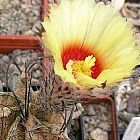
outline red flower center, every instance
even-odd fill
[[[82,48],[80,45],[76,44],[72,44],[70,45],[65,47],[62,52],[61,55],[62,60],[64,69],[66,69],[66,65],[69,61],[70,60],[81,61],[85,60],[85,58],[91,55],[93,55],[96,59],[95,65],[91,68],[92,74],[92,78],[96,79],[103,70],[102,64],[101,62],[101,58],[99,59],[97,55],[92,51],[88,49],[90,47],[86,46],[82,46]]]

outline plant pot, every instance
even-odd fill
[[[10,35],[3,35],[5,36],[0,36],[0,56],[8,56],[9,58],[9,53],[10,55],[13,51],[20,50],[25,51],[27,50],[32,51],[30,50],[37,52],[41,52],[42,54],[43,49],[41,47],[39,43],[39,37],[35,36],[26,36],[20,35],[22,36]],[[16,116],[14,113],[12,117],[11,115],[7,117],[7,119],[4,118],[6,117],[0,118],[0,139],[5,139],[5,137],[3,137],[4,134],[5,136],[8,132],[12,123],[13,123],[14,115]],[[5,84],[5,80],[0,77],[0,92],[2,92],[2,94],[6,94],[9,95],[9,91],[11,91]],[[9,86],[13,91],[14,87],[13,89],[14,82],[9,81]],[[38,86],[34,85],[33,84],[33,89],[35,92],[38,88]],[[2,61],[2,57],[0,57],[0,64],[1,68],[0,69],[2,69],[3,64],[1,63]],[[1,71],[0,70],[0,75],[4,75],[6,74]],[[2,122],[4,122],[3,127],[1,126]],[[1,138],[1,133],[3,134],[2,137]],[[13,73],[8,72],[11,74],[12,74]],[[20,58],[23,59],[25,58]],[[12,77],[11,75],[9,76]],[[8,93],[3,93],[6,92]],[[11,85],[12,83],[12,87]],[[1,105],[0,107],[1,109]],[[11,116],[11,118],[9,117]],[[6,65],[6,62],[5,63]],[[7,64],[8,66],[8,63]],[[6,69],[5,70],[6,72]],[[12,93],[11,94],[12,96]],[[5,105],[6,107],[6,104]]]
[[[33,36],[17,35],[0,35],[0,53],[8,54],[9,53],[16,49],[27,50],[31,50],[31,49],[35,50],[39,50],[41,51],[43,50],[40,45],[39,42],[39,37],[37,36]]]
[[[110,128],[111,130],[109,136],[111,137],[107,140],[118,140],[117,128],[116,117],[116,111],[115,104],[113,99],[107,95],[95,96],[93,96],[89,94],[84,93],[82,94],[77,93],[76,95],[82,104],[84,106],[85,106],[85,111],[87,107],[86,106],[90,105],[99,106],[102,104],[108,105],[107,106],[107,113],[110,114],[111,118],[110,116],[110,121],[111,123]],[[83,116],[84,118],[84,112],[83,115],[78,119],[74,120],[73,124],[72,122],[71,130],[69,134],[69,137],[72,139],[81,140],[85,140],[84,136],[85,134],[83,127],[84,127],[83,122],[84,124]],[[44,58],[44,64],[50,65],[49,60],[50,59]],[[75,137],[73,139],[73,135],[74,133]],[[73,130],[74,128],[74,132]],[[105,140],[104,138],[103,140]]]
[[[42,19],[46,16],[48,15],[48,11],[49,7],[48,4],[48,0],[43,0],[43,6]]]
[[[0,35],[0,53],[8,54],[9,53],[16,49],[27,50],[32,50],[30,49],[37,50],[41,50],[42,52],[42,49],[39,44],[39,38],[38,36],[24,35]],[[42,0],[43,6],[41,14],[42,16],[41,15],[42,20],[46,15],[47,17],[48,11],[48,0]]]
[[[16,49],[26,50],[27,48],[27,50],[30,49],[35,49],[39,50],[43,51],[42,50],[39,44],[39,38],[38,36],[24,35],[0,35],[0,53],[3,53],[7,54]],[[41,14],[42,15],[41,18],[42,20],[46,15],[47,17],[48,11],[48,0],[42,0],[43,6]]]
[[[3,35],[5,36],[0,36],[0,63],[0,70],[1,68],[0,75],[0,83],[4,86],[5,86],[6,80],[6,73],[8,65],[11,63],[11,56],[14,57],[17,63],[21,69],[21,71],[24,71],[25,65],[25,60],[27,64],[27,65],[35,63],[38,63],[38,65],[35,69],[35,66],[34,69],[37,73],[38,70],[40,76],[39,76],[40,78],[35,78],[38,79],[37,81],[32,83],[34,85],[38,85],[39,83],[39,79],[42,77],[43,79],[43,75],[41,71],[42,71],[39,65],[43,62],[40,61],[42,61],[43,53],[43,49],[40,45],[39,41],[39,37],[37,36],[27,36],[5,35],[7,36]],[[9,72],[8,72],[10,76],[8,76],[12,79],[9,82],[9,84],[13,84],[10,86],[13,87],[12,85],[14,85],[13,82],[14,78],[12,78],[14,73],[18,69],[16,68],[11,66],[9,69]],[[4,61],[3,57],[7,58]],[[1,90],[4,90],[2,86]],[[28,55],[26,55],[26,53],[27,51]],[[23,53],[24,53],[24,55],[20,55]],[[8,58],[8,62],[7,60]]]
[[[81,99],[83,104],[83,107],[84,105],[86,110],[87,108],[87,106],[90,105],[90,106],[92,105],[97,107],[102,104],[107,105],[107,110],[109,115],[110,112],[111,118],[111,131],[109,140],[118,140],[117,133],[117,128],[116,119],[115,106],[114,102],[112,98],[107,96],[100,96],[96,98],[94,97],[89,97],[91,98],[87,97],[84,97]],[[82,135],[83,140],[84,140],[84,137],[85,133],[83,129],[84,123],[84,113],[81,117],[82,125],[82,133],[83,137]],[[95,115],[96,117],[96,114]]]

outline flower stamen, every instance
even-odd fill
[[[71,67],[72,67],[72,73],[74,76],[78,73],[82,73],[83,74],[91,77],[92,76],[92,72],[91,68],[95,65],[95,60],[96,62],[95,56],[94,58],[91,54],[91,56],[86,57],[84,61],[74,61]]]

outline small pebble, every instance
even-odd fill
[[[125,111],[121,112],[119,112],[118,116],[122,119],[129,123],[134,116],[135,118],[135,115],[131,113],[129,113]]]
[[[106,131],[111,131],[111,127],[108,123],[104,122],[102,122],[97,126],[100,128]]]
[[[98,128],[94,130],[90,133],[91,138],[94,140],[108,140],[108,133],[107,132],[102,130]]]
[[[92,105],[89,105],[88,108],[88,115],[92,116],[96,114],[94,109]]]
[[[131,95],[128,100],[127,103],[127,111],[130,113],[135,113],[133,114],[137,113],[136,114],[140,113],[139,106],[137,101],[137,97],[135,95]]]

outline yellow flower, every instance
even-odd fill
[[[62,0],[60,4],[55,4],[51,6],[51,9],[48,17],[45,18],[43,24],[45,31],[42,36],[45,46],[50,49],[53,55],[55,62],[55,73],[60,76],[66,82],[71,82],[83,88],[87,87],[91,87],[98,86],[105,82],[108,84],[115,83],[119,81],[123,78],[128,76],[131,74],[132,70],[138,63],[139,55],[137,47],[135,44],[135,40],[133,36],[133,32],[125,20],[125,19],[118,15],[112,7],[101,4],[97,4],[89,0]]]

